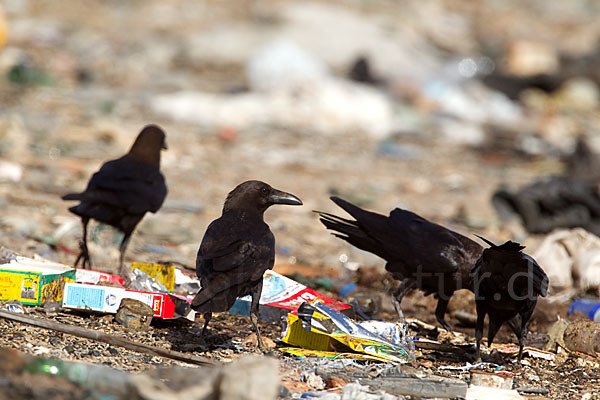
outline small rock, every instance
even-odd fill
[[[302,393],[306,392],[310,389],[307,383],[306,382],[292,381],[282,381],[281,384],[290,391],[288,392],[295,393]]]
[[[347,381],[343,379],[338,377],[333,376],[329,378],[328,378],[326,382],[326,386],[327,388],[331,388],[344,387],[347,383]]]
[[[88,354],[88,355],[92,356],[97,357],[101,356],[101,353],[97,350],[90,350]]]
[[[243,346],[248,347],[258,347],[258,343],[256,333],[252,333],[252,334],[246,337],[241,343]],[[275,348],[276,346],[275,342],[269,338],[262,335],[261,337],[264,344],[266,348],[270,350]]]

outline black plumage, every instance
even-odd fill
[[[71,193],[61,197],[65,200],[80,200],[79,204],[70,208],[71,212],[81,217],[83,226],[83,236],[81,244],[81,251],[76,260],[75,265],[81,260],[84,267],[89,267],[91,263],[87,245],[87,225],[91,219],[110,225],[121,231],[124,235],[120,245],[120,268],[124,268],[124,254],[130,238],[136,226],[147,212],[157,213],[167,194],[167,189],[164,178],[160,170],[160,155],[161,149],[166,149],[165,134],[162,129],[155,125],[148,125],[140,132],[128,153],[120,158],[106,162],[91,178],[85,190],[80,193]],[[128,278],[126,271],[120,271],[124,279]]]
[[[267,208],[275,204],[302,205],[301,200],[295,196],[273,188],[267,184],[259,181],[248,181],[239,185],[227,196],[221,217],[215,220],[209,225],[199,248],[196,261],[196,272],[201,282],[201,289],[193,299],[192,308],[204,315],[203,336],[213,313],[227,311],[234,303],[237,298],[250,294],[252,298],[250,313],[251,322],[257,334],[259,347],[265,349],[257,326],[259,301],[262,289],[262,277],[266,270],[273,268],[275,253],[275,239],[268,225],[264,222],[263,215]]]
[[[508,322],[518,339],[519,345],[518,361],[522,359],[523,341],[526,336],[528,326],[539,296],[546,296],[549,281],[544,271],[533,258],[521,251],[525,248],[518,243],[510,241],[498,246],[481,237],[479,237],[491,246],[483,251],[481,256],[472,269],[477,312],[476,338],[477,344],[477,359],[480,359],[480,344],[483,333],[483,327],[486,313],[489,317],[488,338],[488,347],[492,344],[494,337],[504,322]]]
[[[437,321],[447,330],[452,330],[445,321],[444,316],[450,298],[455,291],[464,288],[472,290],[471,268],[482,253],[483,248],[475,242],[462,235],[429,221],[409,211],[396,208],[387,216],[364,210],[337,197],[330,197],[334,202],[352,216],[354,220],[342,218],[328,213],[319,212],[321,222],[329,229],[338,232],[333,234],[358,248],[375,254],[387,261],[386,268],[401,283],[393,294],[397,311],[400,316],[400,304],[403,297],[410,289],[417,288],[428,294],[433,294],[439,299],[435,312]]]

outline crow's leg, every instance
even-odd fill
[[[259,309],[259,302],[261,295],[263,282],[261,277],[260,282],[251,289],[251,296],[252,298],[250,310],[250,319],[257,336],[258,346],[262,352],[266,352],[266,349],[263,343],[260,333],[258,325]]]
[[[409,291],[415,287],[417,282],[412,278],[405,278],[399,285],[394,292],[392,296],[393,300],[394,307],[397,313],[400,320],[404,322],[404,316],[401,309],[401,302],[403,298]]]
[[[201,335],[203,342],[205,341],[205,338],[208,325],[212,317],[212,312],[203,313],[204,323]]]
[[[437,304],[436,308],[435,313],[436,318],[439,324],[446,330],[453,333],[453,331],[449,324],[445,321],[445,314],[449,301],[449,299],[444,298],[440,297]]]
[[[125,282],[125,287],[128,287],[131,282],[129,275],[129,271],[125,265],[124,258],[125,252],[132,234],[132,232],[125,232],[119,248],[120,254],[119,262],[120,274]]]
[[[527,328],[522,326],[527,325],[521,321],[521,326],[519,327],[514,319],[509,320],[509,325],[517,337],[518,342],[519,346],[519,351],[517,361],[519,364],[522,358],[524,343],[524,339],[527,335]]]
[[[521,318],[521,323],[519,328],[515,323],[514,327],[511,323],[510,325],[517,337],[519,345],[519,350],[517,362],[520,363],[522,359],[524,345],[524,341],[527,337],[528,331],[528,327],[533,311],[535,307],[535,301],[532,306],[527,309],[524,313],[519,314]]]
[[[89,218],[85,217],[82,217],[83,234],[82,239],[80,243],[80,252],[78,256],[75,261],[74,266],[78,265],[81,259],[83,268],[88,268],[91,266],[91,262],[87,245],[87,226],[89,222]]]
[[[476,361],[481,363],[480,346],[481,340],[483,336],[484,321],[486,313],[485,309],[479,305],[477,307],[477,318],[475,335],[476,337]]]
[[[494,339],[502,324],[503,323],[491,317],[491,314],[489,320],[488,335],[488,347],[491,347],[493,340]]]

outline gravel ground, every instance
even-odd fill
[[[169,149],[163,153],[162,168],[170,191],[166,203],[156,215],[147,215],[134,234],[126,257],[130,262],[171,260],[191,267],[206,226],[219,215],[227,192],[246,179],[259,179],[299,196],[306,206],[299,208],[272,207],[265,216],[277,240],[276,270],[312,277],[324,274],[343,281],[355,277],[346,267],[358,264],[376,278],[359,285],[358,293],[379,305],[377,317],[393,321],[394,313],[384,292],[383,263],[378,258],[355,249],[325,232],[312,210],[338,212],[327,198],[334,193],[381,213],[400,205],[467,235],[481,234],[496,241],[515,239],[534,249],[543,237],[528,235],[517,222],[500,222],[493,209],[489,197],[500,184],[519,186],[563,168],[558,156],[562,143],[583,132],[593,137],[600,128],[598,109],[561,111],[558,98],[550,110],[527,108],[525,125],[498,133],[496,126],[483,126],[487,140],[474,146],[442,137],[432,129],[412,129],[409,120],[429,121],[444,114],[420,95],[403,91],[394,111],[406,122],[390,140],[408,154],[382,153],[382,140],[359,130],[326,134],[282,126],[255,126],[239,130],[172,120],[154,112],[148,103],[154,96],[184,89],[220,94],[247,85],[239,55],[220,56],[192,40],[219,27],[236,31],[246,24],[256,31],[257,20],[269,28],[279,20],[275,12],[281,4],[275,1],[244,1],[239,5],[228,2],[154,1],[102,2],[90,6],[78,1],[44,2],[12,0],[5,5],[10,39],[0,54],[0,67],[7,78],[14,65],[24,65],[33,75],[25,85],[0,79],[0,152],[2,159],[22,167],[22,177],[13,181],[0,173],[0,245],[23,255],[40,255],[66,264],[74,262],[81,233],[79,220],[69,212],[61,194],[84,189],[89,176],[106,160],[122,156],[142,126],[153,121],[165,128]],[[510,41],[528,37],[523,26],[560,50],[575,55],[589,52],[600,31],[584,11],[593,6],[575,2],[567,11],[533,2],[496,17],[498,4],[480,5],[447,0],[434,2],[427,6],[413,0],[402,6],[392,1],[365,2],[337,1],[333,3],[374,19],[393,32],[429,43],[423,52],[447,60],[480,51],[486,45],[508,46]],[[149,330],[130,332],[115,322],[113,316],[62,311],[47,315],[42,308],[26,307],[29,315],[116,334],[141,343],[204,356],[224,363],[254,350],[248,318],[223,313],[216,316],[205,345],[199,342],[201,316],[193,323],[155,321]],[[182,363],[0,319],[0,345],[30,354],[105,365],[133,372]],[[503,359],[501,365],[515,377],[516,385],[549,390],[545,398],[593,399],[598,394],[598,359],[581,355],[557,358],[554,362],[528,358],[522,367]],[[8,372],[0,383],[1,398],[82,398],[76,385],[47,377]],[[111,230],[93,223],[90,250],[95,269],[116,273],[119,236]],[[565,318],[567,305],[542,300],[532,321],[530,343],[540,348],[547,339],[545,334],[558,315]],[[295,394],[311,389],[299,377],[313,362],[298,360],[277,352],[286,386]],[[413,293],[402,302],[408,316],[433,324],[434,299]],[[437,373],[440,366],[464,366],[466,360],[435,352],[422,352],[413,365],[422,371]],[[468,295],[460,295],[452,303],[448,320],[472,344],[474,327],[460,325],[455,310],[474,311]],[[531,130],[552,150],[535,155],[525,154],[516,144]],[[261,324],[263,334],[277,343],[282,333],[279,324]],[[433,24],[454,17],[464,29],[436,31]],[[496,341],[514,344],[515,337],[503,327]],[[442,370],[441,374],[469,381],[469,373]],[[384,75],[395,68],[378,63],[377,71]],[[346,65],[330,63],[334,73],[342,72]],[[568,39],[567,30],[581,40]],[[334,289],[329,295],[340,298]]]

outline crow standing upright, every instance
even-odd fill
[[[523,340],[527,333],[528,325],[537,302],[538,296],[546,296],[549,281],[544,271],[533,258],[522,252],[523,246],[510,240],[498,247],[483,237],[479,237],[491,246],[483,251],[481,256],[472,269],[477,313],[476,337],[477,345],[477,359],[480,360],[480,344],[483,333],[485,315],[489,314],[488,341],[488,347],[492,344],[493,339],[503,323],[507,321],[518,338],[519,346],[518,362],[522,359],[523,345]]]
[[[275,254],[275,238],[263,218],[264,212],[273,204],[302,205],[302,201],[294,195],[277,190],[265,183],[258,181],[245,181],[231,191],[225,201],[221,217],[213,221],[208,227],[197,254],[196,265],[196,272],[201,282],[201,289],[193,299],[192,308],[203,314],[205,322],[202,332],[203,338],[213,312],[223,312],[231,308],[237,298],[250,294],[252,298],[250,313],[251,322],[256,332],[259,347],[264,351],[264,347],[257,324],[264,272],[273,267]]]
[[[67,200],[80,200],[79,204],[68,209],[81,217],[83,226],[83,237],[80,245],[81,250],[76,260],[75,265],[81,260],[83,267],[89,267],[91,262],[87,246],[87,225],[91,219],[110,225],[121,231],[124,235],[120,245],[120,265],[122,277],[128,282],[128,275],[124,269],[124,254],[130,238],[136,226],[148,211],[155,213],[162,205],[167,193],[167,189],[164,178],[160,171],[160,155],[161,149],[166,149],[165,134],[161,128],[155,125],[147,125],[139,134],[128,153],[119,159],[108,161],[91,178],[84,192],[67,194],[61,198]]]
[[[329,229],[338,232],[333,234],[358,248],[372,253],[387,261],[386,270],[392,273],[393,277],[402,282],[393,294],[394,304],[399,315],[401,300],[408,291],[414,288],[420,289],[427,295],[433,293],[438,299],[435,316],[440,325],[447,330],[451,330],[444,317],[449,300],[454,291],[465,288],[472,290],[471,268],[484,250],[480,245],[464,236],[429,221],[409,211],[396,208],[387,216],[367,211],[337,197],[330,199],[352,216],[354,220],[342,218],[331,214],[319,212],[321,222]]]

